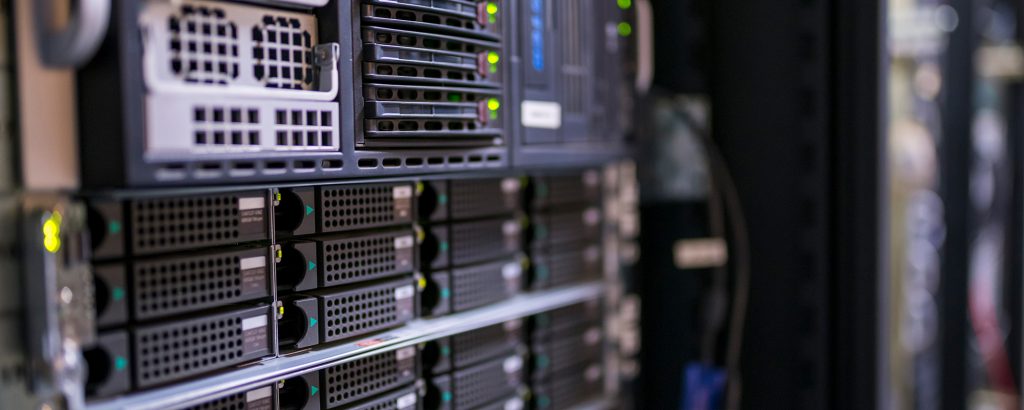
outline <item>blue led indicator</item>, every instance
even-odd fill
[[[544,57],[545,52],[544,47],[544,0],[531,0],[531,9],[532,15],[530,19],[532,54],[531,60],[533,68],[537,71],[543,71],[545,62]]]

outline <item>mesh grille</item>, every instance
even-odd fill
[[[513,295],[517,287],[509,281],[518,281],[518,277],[506,278],[506,270],[518,268],[518,262],[502,261],[481,265],[454,269],[452,275],[452,310],[460,311],[489,304],[503,300]]]
[[[245,397],[245,393],[238,393],[187,408],[187,410],[242,410],[247,409]]]
[[[556,372],[580,365],[599,361],[601,350],[599,327],[592,327],[585,330],[574,330],[570,332],[561,332],[557,335],[552,335],[547,342],[536,343],[535,362],[536,367],[546,372]]]
[[[415,349],[406,348],[395,352],[386,352],[324,369],[324,382],[326,389],[326,401],[329,408],[357,401],[411,382],[415,380],[415,374],[413,370],[415,357]],[[402,357],[406,354],[410,357]]]
[[[456,223],[451,226],[451,246],[452,264],[458,265],[489,260],[512,254],[518,251],[520,246],[519,242],[518,221],[506,219],[491,219],[479,221]]]
[[[261,25],[252,28],[252,38],[254,42],[253,55],[256,60],[254,75],[259,80],[265,81],[266,86],[270,88],[301,89],[308,88],[313,82],[314,77],[313,72],[312,39],[311,33],[301,25],[299,18],[269,15],[263,16]]]
[[[600,366],[591,366],[583,369],[574,369],[551,376],[549,381],[537,383],[537,398],[538,408],[547,409],[569,408],[601,393]]]
[[[227,367],[260,357],[268,353],[269,338],[265,308],[251,308],[202,318],[138,328],[134,335],[135,371],[136,384],[140,387],[147,387]],[[263,326],[246,329],[249,320],[255,320]]]
[[[387,395],[367,401],[361,404],[353,406],[347,408],[351,410],[414,410],[416,404],[419,400],[415,390],[412,386]]]
[[[145,254],[206,246],[236,243],[244,241],[266,239],[266,228],[263,219],[265,208],[265,201],[263,193],[252,193],[247,200],[255,199],[262,202],[257,210],[245,211],[240,208],[241,195],[229,195],[149,199],[134,200],[131,205],[133,244],[136,253]],[[258,212],[258,221],[254,216],[247,220],[243,213]]]
[[[506,326],[506,324],[499,324],[452,336],[451,341],[453,355],[454,367],[461,368],[478,363],[483,360],[514,352],[522,343],[522,326]]]
[[[133,280],[135,292],[135,313],[138,320],[197,310],[262,297],[269,296],[268,284],[267,256],[265,250],[254,249],[245,251],[189,257],[166,258],[137,262],[133,266]]]
[[[326,287],[357,282],[411,272],[413,268],[412,257],[414,240],[411,232],[404,231],[325,241],[321,242],[321,253],[323,257],[323,282]]]
[[[564,307],[536,315],[533,318],[537,330],[556,331],[568,329],[578,329],[596,323],[600,323],[601,314],[600,305],[596,299]]]
[[[454,373],[453,387],[455,408],[460,409],[474,408],[492,401],[511,395],[521,383],[522,377],[521,368],[511,372],[506,372],[509,362],[514,361],[521,363],[522,358],[518,356],[512,356],[505,358],[501,358],[466,369]]]
[[[411,205],[411,187],[407,185],[364,185],[362,186],[344,186],[322,187],[320,191],[321,195],[321,208],[322,230],[326,232],[338,231],[385,226],[395,224],[412,222]],[[398,192],[407,190],[409,197],[403,200]]]
[[[535,239],[540,240],[547,239],[549,244],[561,244],[578,243],[588,239],[597,238],[600,232],[600,212],[595,208],[588,208],[582,211],[576,210],[554,212],[540,219],[546,222],[544,228],[535,230]]]
[[[600,276],[600,246],[593,245],[580,248],[563,248],[546,255],[536,255],[534,261],[534,283],[541,288],[562,285],[596,278]]]
[[[365,334],[371,332],[396,326],[412,318],[412,300],[414,291],[409,281],[404,280],[331,294],[321,295],[324,312],[321,322],[324,328],[325,342],[335,341]]]
[[[456,219],[464,219],[499,214],[511,214],[519,208],[519,181],[514,179],[462,179],[451,181],[449,190],[451,199],[451,218]]]
[[[594,204],[600,200],[600,175],[595,171],[588,171],[580,175],[563,175],[538,177],[534,179],[534,205],[540,207],[569,205],[574,204]]]
[[[226,84],[239,76],[238,28],[235,23],[225,19],[224,9],[219,7],[196,6],[187,4],[181,6],[178,16],[169,16],[168,27],[170,34],[169,47],[171,51],[170,67],[173,72],[187,82]]]

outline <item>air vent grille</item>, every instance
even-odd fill
[[[521,238],[519,221],[515,219],[490,219],[478,221],[456,223],[451,226],[451,252],[453,265],[459,265],[491,260],[512,254],[519,251]]]
[[[143,199],[133,200],[130,206],[132,216],[133,251],[138,254],[145,254],[266,239],[266,196],[262,191],[243,194]]]
[[[269,347],[271,337],[268,324],[268,310],[264,308],[248,308],[204,317],[156,325],[140,327],[135,331],[133,343],[136,370],[134,374],[138,387],[148,387],[231,366],[264,356],[270,352]]]
[[[523,337],[522,324],[518,321],[514,321],[490,326],[472,331],[459,334],[452,336],[451,340],[453,363],[456,368],[463,368],[491,358],[515,352],[518,347],[522,345]]]
[[[326,388],[326,404],[330,408],[354,402],[415,381],[415,365],[416,355],[415,348],[404,348],[396,351],[378,354],[327,368],[323,372],[323,382]]]
[[[509,356],[496,359],[464,370],[456,371],[453,378],[454,402],[454,408],[463,409],[475,408],[501,398],[511,396],[522,382],[522,370],[523,358],[519,356]]]
[[[460,311],[489,304],[503,300],[515,294],[520,287],[520,265],[518,261],[502,261],[488,264],[452,269],[452,310]]]
[[[320,207],[323,232],[333,232],[378,227],[412,222],[412,186],[404,184],[377,185],[330,186],[320,188]]]
[[[320,295],[323,312],[321,317],[323,340],[327,342],[345,339],[396,326],[411,320],[414,314],[413,310],[415,290],[409,280],[401,280],[352,290],[332,293],[324,293]]]
[[[206,255],[142,260],[133,265],[134,303],[136,319],[147,319],[219,306],[269,296],[268,282],[269,274],[266,249],[247,250]]]
[[[404,273],[411,273],[413,268],[414,244],[415,240],[411,231],[398,231],[394,232],[376,234],[331,240],[325,240],[320,243],[321,249],[324,286],[333,286],[386,277]]]
[[[451,219],[464,219],[501,214],[511,214],[520,208],[520,183],[518,179],[512,178],[499,179],[492,178],[488,179],[460,179],[451,181],[449,190]]]

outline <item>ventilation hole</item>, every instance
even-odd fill
[[[274,162],[268,162],[266,163],[266,167],[267,169],[276,170],[286,169],[288,165],[284,162],[276,161],[272,161]]]
[[[344,166],[342,160],[338,160],[334,159],[335,160],[321,160],[321,168],[325,170],[333,170],[340,169]]]
[[[398,158],[387,158],[382,161],[383,166],[386,168],[391,168],[400,167],[401,165],[401,160]]]
[[[457,156],[451,156],[449,157],[448,158],[448,162],[451,164],[459,164],[463,163],[464,159],[463,157]]]
[[[299,169],[315,169],[315,161],[295,161],[294,164],[294,168]]]
[[[378,163],[378,159],[368,158],[363,158],[358,161],[357,165],[361,168],[377,168]]]
[[[406,166],[413,167],[417,167],[422,165],[423,163],[423,159],[421,158],[417,158],[413,157],[415,158],[406,158],[405,162]]]
[[[440,157],[429,157],[426,162],[430,165],[440,165],[444,163],[444,158]]]

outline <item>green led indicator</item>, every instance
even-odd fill
[[[313,213],[314,209],[312,206],[308,205],[306,205],[305,208],[305,215],[307,216]]]
[[[112,297],[115,301],[119,301],[125,298],[125,290],[121,287],[115,287],[112,291]]]
[[[442,398],[444,402],[450,402],[452,399],[452,393],[447,391],[442,394]]]
[[[311,385],[310,388],[310,396],[312,396],[318,393],[319,390],[317,386]]]
[[[316,269],[316,263],[311,261],[309,261],[307,271],[312,271]]]
[[[496,98],[490,98],[487,103],[487,106],[490,111],[496,111],[501,108],[499,107],[501,106],[500,101]]]
[[[312,317],[310,317],[309,320],[309,327],[311,328],[315,326],[318,322],[316,318]]]
[[[450,290],[449,288],[445,288],[440,290],[442,291],[440,292],[442,300],[443,299],[448,299],[450,296]]]
[[[449,248],[449,243],[446,241],[439,243],[439,248],[441,252],[447,252]]]
[[[122,228],[122,224],[118,221],[114,220],[115,221],[110,221],[108,225],[108,230],[110,234],[118,234],[121,232]]]
[[[498,11],[498,7],[496,3],[492,2],[489,2],[486,7],[486,12],[490,15],[496,15]],[[620,2],[623,0],[619,0]]]
[[[445,194],[440,194],[438,197],[438,203],[443,205],[448,203],[448,196]]]
[[[617,30],[619,35],[623,37],[627,37],[631,35],[632,31],[632,27],[629,23],[625,22],[620,22],[617,26]]]
[[[624,10],[630,8],[633,1],[629,0],[617,0],[617,4],[619,8]]]
[[[118,371],[122,371],[126,369],[127,365],[127,359],[121,356],[117,356],[115,359],[115,369]]]
[[[451,102],[461,102],[462,100],[462,94],[460,93],[454,93],[454,92],[448,94],[448,100]]]
[[[487,58],[488,63],[493,64],[491,65],[496,64],[500,61],[500,57],[498,53],[493,51],[492,51],[488,53]]]

